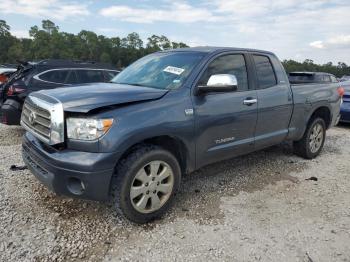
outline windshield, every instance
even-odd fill
[[[174,89],[178,88],[182,85],[193,69],[205,55],[204,53],[194,52],[169,52],[167,53],[157,53],[149,55],[136,61],[111,80],[113,83],[152,87],[160,89]]]

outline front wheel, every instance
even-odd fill
[[[314,158],[319,155],[323,147],[325,141],[326,133],[326,126],[325,121],[321,118],[318,117],[311,120],[308,125],[304,135],[301,140],[294,142],[294,150],[296,154],[304,158],[309,159]]]
[[[144,146],[136,150],[119,163],[116,169],[116,173],[112,182],[112,195],[113,203],[118,212],[131,221],[139,224],[146,223],[163,215],[170,207],[173,201],[174,196],[179,187],[181,176],[181,170],[177,160],[171,153],[157,146]]]

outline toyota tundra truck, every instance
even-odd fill
[[[23,160],[37,179],[56,194],[100,201],[111,201],[114,207],[122,216],[136,223],[145,223],[159,217],[168,210],[179,187],[182,176],[209,164],[266,148],[288,140],[294,142],[295,154],[310,160],[320,154],[326,137],[326,130],[337,123],[344,90],[336,83],[297,85],[290,85],[286,72],[277,57],[272,52],[235,48],[199,47],[193,48],[162,51],[144,57],[133,63],[108,83],[79,85],[71,88],[61,88],[31,93],[25,101],[20,123],[27,131],[23,139]]]

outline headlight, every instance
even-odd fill
[[[80,140],[95,140],[99,138],[108,132],[113,123],[113,119],[102,119],[82,118],[69,118],[66,120],[67,126],[67,134],[68,138]]]

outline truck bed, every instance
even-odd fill
[[[340,83],[321,84],[317,83],[311,83],[309,84],[292,84],[291,89],[293,94],[294,106],[293,112],[290,124],[290,131],[289,138],[293,140],[300,138],[304,132],[306,125],[305,121],[310,117],[304,117],[309,115],[313,112],[314,108],[325,105],[324,107],[334,114],[332,117],[333,121],[329,123],[328,127],[335,125],[340,111],[340,107],[341,99],[340,100],[337,90],[339,86],[340,88]],[[305,127],[301,130],[300,127]]]

